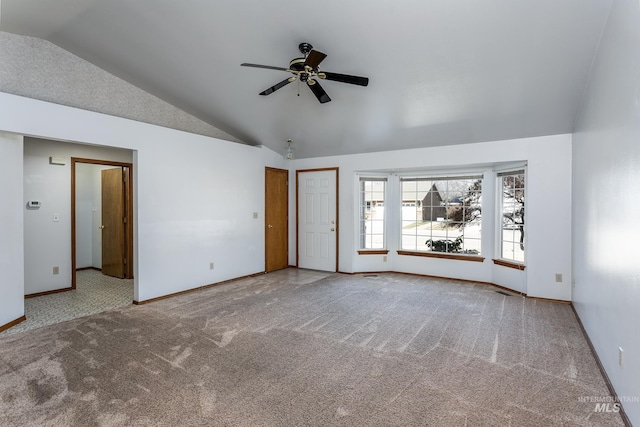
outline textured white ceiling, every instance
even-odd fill
[[[288,137],[294,140],[298,158],[464,143],[571,132],[596,48],[612,0],[370,0],[366,1],[250,0],[207,1],[203,0],[2,0],[0,30],[46,39],[227,132],[251,144],[262,144],[281,152]],[[244,62],[286,67],[292,58],[299,56],[298,44],[305,41],[328,55],[320,70],[370,77],[368,88],[323,80],[322,85],[333,101],[321,105],[306,86],[293,83],[264,98],[258,93],[289,76],[281,71],[239,67]]]

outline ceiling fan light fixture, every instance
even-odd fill
[[[287,141],[287,146],[284,151],[283,156],[284,160],[294,160],[295,158],[295,153],[294,149],[291,145],[293,141],[289,138]]]

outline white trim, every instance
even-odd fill
[[[357,196],[354,200],[354,209],[356,213],[355,218],[355,244],[356,252],[362,250],[387,250],[388,234],[388,187],[389,175],[375,175],[371,176],[363,174],[356,173],[355,188],[354,194]],[[382,237],[383,237],[383,243],[382,248],[366,248],[362,247],[361,242],[362,235],[360,227],[362,218],[361,215],[361,194],[360,183],[367,181],[376,182],[384,182],[384,188],[383,194],[384,200],[384,213]]]
[[[498,167],[494,167],[493,170],[498,175],[516,171],[521,170],[526,170],[526,169],[528,165],[526,161],[522,161],[524,162],[516,162],[503,165],[501,165]]]
[[[416,176],[412,175],[400,176],[400,181],[439,181],[456,180],[460,180],[473,179],[480,180],[484,179],[484,173],[478,175],[452,175]]]
[[[526,245],[524,252],[524,259],[522,262],[517,260],[503,257],[503,192],[502,177],[523,174],[525,177],[524,183],[525,181],[524,192],[526,201],[527,187],[527,164],[523,166],[507,169],[500,172],[496,172],[496,201],[497,209],[495,221],[496,221],[496,235],[495,258],[496,259],[502,260],[526,266],[527,254]],[[524,233],[523,242],[527,242],[528,227],[526,227],[526,208],[524,214],[524,222],[525,226],[523,232]]]

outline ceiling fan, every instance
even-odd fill
[[[324,103],[332,101],[320,84],[317,79],[322,79],[364,86],[368,85],[369,79],[365,77],[355,76],[329,72],[319,71],[318,65],[324,60],[327,55],[321,52],[314,50],[312,45],[308,43],[301,43],[298,48],[304,57],[295,58],[291,60],[288,68],[279,67],[247,63],[242,63],[241,66],[270,69],[288,72],[293,75],[260,93],[259,95],[266,96],[287,85],[297,80],[307,84],[320,103]]]

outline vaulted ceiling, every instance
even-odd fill
[[[612,0],[373,0],[312,2],[308,0],[242,0],[216,1],[194,0],[1,0],[0,30],[43,38],[250,144],[262,144],[281,152],[289,138],[293,139],[299,158],[466,143],[571,132],[596,49]],[[286,72],[239,66],[245,62],[287,67],[291,59],[299,57],[298,44],[305,41],[327,55],[320,70],[370,77],[368,88],[332,81],[320,82],[333,101],[321,105],[305,84],[292,83],[266,97],[257,94],[289,76]]]

